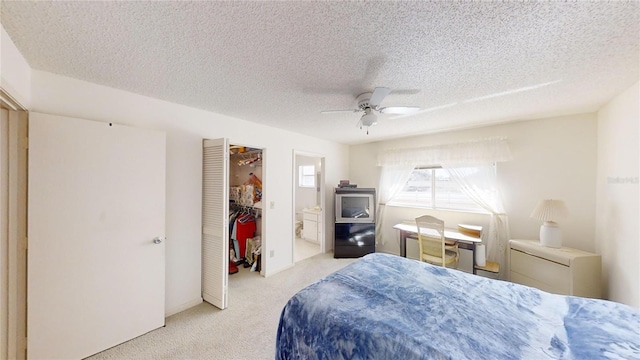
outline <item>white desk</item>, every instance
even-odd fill
[[[480,238],[468,236],[452,229],[445,229],[444,234],[446,240],[452,242],[457,242],[459,248],[470,250],[472,251],[473,266],[472,267],[474,275],[476,274],[475,253],[475,245],[482,242]],[[416,224],[400,223],[393,226],[393,228],[399,230],[400,236],[400,255],[406,258],[406,240],[408,237],[417,236],[418,232]]]

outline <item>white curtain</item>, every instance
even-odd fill
[[[494,162],[508,161],[512,158],[507,139],[500,137],[446,144],[439,144],[415,148],[385,149],[378,154],[378,166],[382,166],[379,190],[380,203],[377,217],[376,234],[382,233],[378,227],[383,224],[385,204],[404,186],[415,166],[427,166],[440,165],[459,183],[462,191],[470,197],[479,205],[491,214],[489,229],[484,229],[482,237],[487,247],[487,259],[506,265],[505,257],[509,233],[508,218],[504,211],[495,173]],[[463,169],[465,167],[480,168],[477,172],[471,173]],[[499,277],[504,278],[505,271],[501,271]],[[384,239],[380,239],[380,243],[384,244]],[[500,267],[505,270],[505,265]]]
[[[475,164],[470,169],[469,167],[463,168],[458,164],[454,165],[442,164],[443,167],[460,186],[461,191],[470,197],[473,201],[491,214],[488,232],[483,230],[482,238],[487,247],[487,259],[503,264],[500,271],[499,278],[505,279],[506,251],[509,235],[508,218],[504,210],[499,189],[498,190],[497,178],[494,163],[480,165]]]
[[[378,190],[378,205],[376,217],[376,244],[384,245],[385,241],[382,229],[386,205],[404,186],[408,180],[415,166],[411,164],[400,164],[398,165],[388,165],[382,166]]]
[[[503,138],[490,138],[486,139],[457,143],[444,144],[415,148],[388,149],[382,150],[378,155],[377,166],[396,165],[413,165],[426,166],[448,164],[471,164],[471,165],[504,161],[511,160],[511,155],[507,139]]]
[[[430,166],[439,165],[448,170],[451,175],[460,185],[463,191],[468,195],[479,205],[491,213],[490,226],[483,234],[483,240],[487,246],[488,259],[505,265],[505,256],[507,243],[509,236],[508,219],[503,207],[497,184],[494,163],[511,160],[512,157],[507,139],[502,137],[484,139],[455,143],[443,144],[414,148],[384,149],[378,154],[377,165],[382,167],[379,188],[379,203],[376,229],[377,243],[384,244],[381,228],[383,222],[385,205],[405,184],[414,168],[418,166]],[[464,166],[481,168],[478,172],[473,174],[467,174],[461,169]],[[504,279],[504,271],[499,275]]]

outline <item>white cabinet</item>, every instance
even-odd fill
[[[564,247],[560,248],[552,248],[541,246],[537,240],[509,240],[509,261],[510,265],[509,280],[513,282],[538,288],[544,291],[560,294],[596,298],[601,298],[601,259],[600,255]]]
[[[319,243],[321,237],[322,221],[322,211],[319,209],[303,209],[303,239],[318,243]]]

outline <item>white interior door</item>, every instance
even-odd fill
[[[228,139],[203,140],[203,215],[202,224],[203,228],[202,243],[202,295],[204,300],[221,309],[227,308],[228,299],[229,240],[229,201],[228,188],[229,178],[228,169],[229,155]]]
[[[154,238],[165,236],[165,156],[166,140],[165,133],[120,125],[31,113],[29,126],[28,271],[28,357],[34,359],[75,359],[83,358],[136,337],[164,325],[165,277],[165,242],[154,243]]]

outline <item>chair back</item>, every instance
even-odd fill
[[[428,215],[424,215],[415,219],[418,230],[418,239],[420,251],[420,261],[424,261],[432,264],[455,268],[458,267],[460,255],[457,241],[447,241],[444,235],[444,221]]]
[[[440,261],[439,265],[445,266],[445,254],[444,221],[429,215],[424,215],[415,219],[418,230],[418,239],[420,255],[420,260],[435,263]]]

